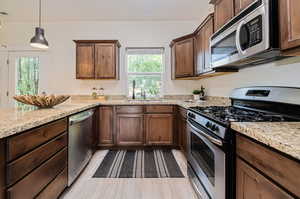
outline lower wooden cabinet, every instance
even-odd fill
[[[99,125],[98,140],[99,138],[98,144],[101,145],[112,145],[114,144],[113,137],[113,127],[114,115],[113,106],[104,106],[99,108]]]
[[[4,140],[0,140],[0,199],[5,199],[5,142]]]
[[[173,114],[148,114],[146,115],[145,116],[145,122],[146,140],[146,144],[149,145],[172,145],[173,143]]]
[[[68,170],[66,167],[48,186],[35,198],[38,199],[55,199],[59,197],[60,195],[64,190],[67,186],[68,180]]]
[[[186,110],[180,107],[179,112],[177,115],[177,122],[176,120],[177,125],[177,129],[179,144],[180,147],[184,153],[185,155],[187,152],[187,139],[186,124],[187,126],[186,117],[181,113],[185,112],[186,114]]]
[[[259,198],[260,199],[279,199],[300,198],[300,192],[299,188],[300,182],[300,163],[291,158],[289,158],[274,150],[260,143],[240,134],[236,134],[237,171],[237,199]],[[294,197],[288,194],[292,194],[297,197]]]
[[[236,188],[237,199],[290,199],[294,198],[273,183],[258,172],[250,166],[245,162],[239,158],[237,158],[236,165],[237,163],[237,167],[236,169],[237,173],[236,180],[237,187]]]
[[[125,146],[132,145],[143,145],[144,141],[144,131],[143,124],[144,119],[143,114],[118,114],[116,117],[117,133],[116,131],[117,139],[117,145],[121,145]]]

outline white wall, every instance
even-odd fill
[[[200,80],[200,84],[207,88],[207,94],[213,96],[229,96],[232,89],[240,87],[251,86],[279,86],[300,87],[300,57],[294,57],[267,64],[244,69],[241,70],[237,73],[206,79]]]
[[[40,91],[45,91],[49,93],[88,94],[91,92],[91,88],[96,87],[103,87],[106,94],[126,94],[126,85],[124,63],[124,59],[125,47],[165,47],[166,53],[165,94],[190,94],[193,89],[199,88],[199,81],[192,80],[188,81],[171,81],[170,51],[169,44],[172,39],[192,32],[201,23],[197,21],[160,21],[148,22],[144,21],[136,22],[99,22],[76,22],[54,23],[48,23],[44,25],[46,37],[50,44],[50,48],[48,52],[49,57],[49,61],[47,65],[43,65],[41,69],[41,87]],[[75,80],[75,48],[74,39],[118,39],[122,45],[121,52],[121,77],[120,81],[108,80]],[[15,48],[22,50],[23,47],[28,47],[30,38],[34,35],[34,28],[35,24],[29,23],[7,23],[1,31],[0,36],[2,37],[0,40],[10,47],[18,46]]]

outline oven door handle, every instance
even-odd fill
[[[206,138],[213,143],[219,146],[223,146],[223,142],[222,141],[211,136],[200,131],[189,121],[187,121],[188,125],[195,131],[200,135],[204,136]]]

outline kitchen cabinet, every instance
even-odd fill
[[[237,197],[237,199],[248,199],[252,198],[271,199],[290,199],[294,198],[286,192],[277,186],[258,172],[250,166],[245,162],[239,158],[237,158],[237,163],[236,161],[237,167],[236,169],[237,173],[236,181],[237,187],[236,191]]]
[[[296,198],[289,195],[292,194],[300,198],[300,192],[299,188],[300,182],[300,163],[292,158],[285,156],[278,152],[268,147],[250,139],[247,137],[237,134],[236,137],[237,166],[236,181],[237,179],[236,188],[238,199],[255,198],[267,198],[265,199],[274,198]],[[259,197],[255,196],[259,195]]]
[[[0,141],[0,199],[5,199],[5,140],[3,139],[1,140]]]
[[[143,114],[118,114],[116,118],[117,128],[117,145],[122,146],[143,145],[144,143],[144,133],[143,122],[144,124]]]
[[[96,44],[95,45],[95,78],[98,79],[116,79],[117,77],[118,71],[118,67],[117,67],[119,59],[118,53],[118,49],[114,43],[98,43]]]
[[[114,127],[113,129],[114,121],[113,123],[114,117],[114,113],[113,106],[101,106],[103,107],[99,107],[99,129],[98,136],[99,142],[98,140],[98,145],[102,146],[103,145],[114,145],[113,136]]]
[[[297,55],[298,57],[300,54],[300,20],[299,22],[300,16],[300,1],[298,0],[280,0],[279,2],[280,30],[281,46],[281,50],[285,50],[284,54],[293,56]]]
[[[94,44],[86,43],[78,43],[76,47],[76,79],[91,79],[95,78],[94,71],[95,71],[94,58]]]
[[[211,0],[210,3],[213,4],[214,4],[214,30],[217,31],[231,19],[234,17],[235,13],[234,6],[234,1],[236,0]]]
[[[187,112],[186,109],[179,107],[177,113],[177,131],[179,143],[179,145],[181,149],[184,153],[186,156],[187,152],[187,135],[186,124],[187,126],[186,118],[187,120],[186,116]]]
[[[235,6],[234,4],[235,8],[235,15],[236,15],[238,14],[246,8],[252,3],[256,1],[257,0],[235,0]]]
[[[0,164],[5,163],[6,175],[5,185],[6,187],[6,195],[11,199],[30,199],[38,197],[38,195],[49,189],[53,190],[55,186],[56,196],[60,195],[67,186],[67,177],[65,172],[63,181],[59,180],[61,178],[60,174],[67,169],[68,152],[67,148],[68,140],[67,127],[68,123],[66,118],[64,118],[19,134],[8,138],[5,140],[7,149],[7,153],[0,158],[6,157],[6,164],[3,159]],[[44,198],[51,198],[49,197],[41,197]]]
[[[172,145],[173,143],[173,114],[148,114],[146,115],[145,116],[145,122],[146,140],[146,144],[149,145]]]
[[[172,79],[182,78],[193,77],[194,75],[194,34],[192,34],[179,38],[178,38],[172,41],[170,45],[171,49],[172,70]]]
[[[212,70],[210,65],[211,61],[210,44],[210,38],[214,32],[214,19],[213,14],[210,14],[197,29],[195,32],[195,57],[196,71],[196,75],[199,75],[205,72],[211,71]]]
[[[119,51],[120,45],[117,40],[75,40],[76,46],[76,79],[119,79]]]

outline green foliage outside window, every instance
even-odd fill
[[[17,75],[16,94],[19,95],[34,95],[38,94],[39,74],[39,61],[38,57],[20,57],[17,61]]]
[[[137,81],[136,82],[136,97],[140,99],[142,91],[145,91],[147,95],[147,98],[154,98],[159,97],[161,91],[161,87],[163,67],[163,56],[160,54],[148,54],[146,55],[128,55],[128,72],[129,96],[132,96],[132,90],[133,80]]]

